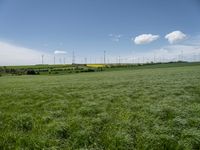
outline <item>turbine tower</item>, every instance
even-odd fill
[[[104,51],[104,64],[106,64],[106,51]]]
[[[75,64],[75,54],[73,50],[73,54],[72,58],[73,56],[72,60],[72,64]]]
[[[42,64],[44,64],[44,54],[41,55],[42,59]]]

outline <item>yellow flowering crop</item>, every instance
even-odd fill
[[[90,67],[97,68],[101,68],[106,67],[106,65],[100,64],[88,64],[85,66]]]

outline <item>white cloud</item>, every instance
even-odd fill
[[[109,34],[109,38],[110,37],[112,41],[119,42],[122,36],[121,34],[116,35],[114,34]]]
[[[51,55],[47,53],[45,53],[35,50],[19,46],[14,45],[6,42],[1,42],[0,40],[0,65],[28,65],[37,64],[41,64],[41,55],[44,55],[44,63],[51,63],[49,62],[51,61],[46,58],[51,56]]]
[[[182,33],[184,32],[178,31],[174,31],[170,33],[165,36],[165,37],[169,42],[171,44],[175,43],[182,40],[186,38],[186,34]]]
[[[54,54],[67,54],[67,52],[65,51],[56,50],[55,49]]]
[[[145,34],[141,34],[143,35],[140,35],[136,37],[134,38],[136,39],[133,39],[135,43],[135,44],[139,45],[140,44],[145,44],[150,43],[158,39],[159,37],[159,35]]]

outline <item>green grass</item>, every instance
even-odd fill
[[[168,149],[200,149],[200,65],[193,66],[177,67],[130,70],[109,71],[90,73],[48,76],[6,76],[0,77],[0,149],[114,149],[129,149],[146,150],[153,149],[157,150]]]

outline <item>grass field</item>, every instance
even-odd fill
[[[200,65],[194,66],[160,68],[148,68],[133,70],[126,69],[100,72],[75,74],[47,76],[6,76],[0,77],[0,149],[100,149],[129,149],[146,150],[153,149],[157,150],[168,149],[200,149]]]

